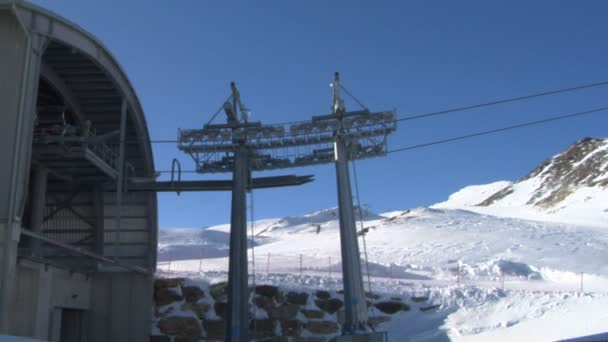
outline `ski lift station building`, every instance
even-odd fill
[[[98,40],[75,24],[40,7],[18,0],[0,0],[0,158],[3,162],[0,172],[0,335],[16,335],[52,341],[148,341],[157,245],[157,205],[155,192],[128,192],[128,184],[136,178],[154,179],[154,164],[144,113],[132,86],[118,62]]]

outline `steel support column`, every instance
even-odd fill
[[[342,261],[343,281],[345,304],[345,321],[343,325],[343,333],[353,333],[359,330],[365,330],[368,318],[361,271],[360,255],[356,230],[356,225],[352,197],[348,160],[348,151],[347,144],[341,136],[338,136],[334,145],[335,151],[338,198],[339,218],[341,251]]]
[[[114,246],[113,255],[116,262],[119,257],[120,242],[121,238],[122,204],[123,191],[124,173],[125,147],[127,111],[127,102],[125,98],[123,98],[121,108],[120,138],[119,145],[119,156],[117,166],[117,170],[118,174],[116,186],[116,204],[115,211],[116,228]]]
[[[104,212],[104,198],[103,191],[101,185],[94,185],[92,193],[93,199],[94,223],[94,235],[93,248],[94,252],[100,255],[104,255],[104,232],[105,228],[104,225],[105,221]]]
[[[48,170],[44,166],[38,165],[34,168],[32,182],[30,189],[30,215],[29,220],[30,230],[38,234],[42,233],[42,226],[44,219],[44,212],[46,201]],[[41,256],[41,244],[40,240],[32,239],[29,245],[32,255]]]
[[[230,247],[228,285],[228,300],[226,334],[226,341],[233,342],[245,342],[249,341],[248,335],[249,321],[249,304],[247,250],[247,236],[246,197],[247,181],[249,174],[247,165],[248,153],[246,146],[240,144],[235,151],[235,160],[233,174],[232,204],[231,213]]]

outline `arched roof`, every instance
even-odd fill
[[[127,141],[138,141],[135,145],[129,144],[127,151],[127,159],[136,167],[138,176],[150,176],[154,171],[154,165],[148,130],[142,107],[136,94],[125,72],[111,52],[96,38],[77,25],[58,15],[38,6],[22,1],[15,1],[10,5],[24,27],[30,34],[36,34],[48,39],[44,47],[41,69],[41,76],[59,92],[75,114],[77,118],[91,120],[94,126],[101,134],[120,128],[120,108],[123,98],[126,100],[128,114]]]

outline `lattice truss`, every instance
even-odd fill
[[[310,121],[305,121],[288,124],[262,125],[258,122],[235,125],[205,125],[203,129],[186,129],[178,131],[178,148],[187,153],[194,159],[197,171],[201,173],[220,173],[233,171],[235,144],[245,141],[251,153],[250,166],[252,171],[272,170],[329,163],[334,162],[334,151],[333,144],[337,134],[342,134],[349,143],[349,159],[364,159],[387,155],[387,136],[396,130],[396,115],[394,111],[387,111],[371,113],[367,110],[353,112],[347,112],[340,116],[330,115],[315,117]]]

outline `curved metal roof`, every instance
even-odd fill
[[[64,18],[45,9],[23,1],[15,1],[10,5],[24,27],[28,32],[48,38],[43,54],[41,69],[41,76],[60,93],[78,120],[91,120],[95,128],[102,134],[117,129],[120,125],[120,107],[123,97],[127,101],[128,119],[127,140],[136,142],[137,149],[128,148],[126,157],[136,167],[138,176],[150,176],[154,171],[154,165],[148,130],[142,107],[136,94],[125,72],[111,53],[100,41],[77,25]],[[132,143],[127,147],[133,147]]]

